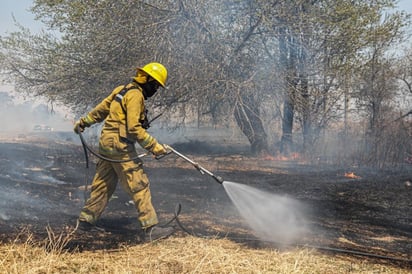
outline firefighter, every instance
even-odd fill
[[[96,172],[92,183],[90,195],[80,213],[78,220],[78,227],[84,231],[94,230],[97,221],[101,215],[114,191],[118,181],[132,199],[138,212],[138,217],[143,233],[143,238],[152,240],[169,236],[173,233],[173,227],[158,227],[158,218],[152,203],[148,177],[143,168],[143,162],[137,155],[134,144],[137,142],[140,146],[157,156],[167,153],[166,146],[161,144],[147,132],[145,124],[147,120],[145,109],[145,101],[156,93],[159,87],[164,87],[167,79],[167,70],[162,64],[153,62],[147,64],[141,68],[137,68],[136,76],[126,85],[115,88],[109,96],[104,99],[84,117],[80,118],[75,124],[74,131],[78,133],[96,123],[104,122],[99,141],[99,153],[106,157],[116,161],[99,160],[96,167]],[[138,160],[125,161],[136,157]]]

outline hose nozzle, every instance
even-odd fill
[[[222,177],[216,175],[212,175],[212,176],[219,184],[223,184],[224,181]]]

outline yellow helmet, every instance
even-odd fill
[[[136,69],[144,72],[154,79],[155,79],[164,89],[167,78],[167,70],[162,64],[154,62],[146,64],[143,68],[138,68]]]

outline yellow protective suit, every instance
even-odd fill
[[[146,132],[142,125],[145,115],[144,97],[141,88],[133,82],[127,86],[128,90],[120,102],[115,100],[116,95],[123,90],[124,86],[120,86],[114,89],[112,93],[107,97],[84,117],[83,121],[89,125],[100,122],[105,121],[99,142],[99,150],[101,154],[116,160],[121,160],[130,159],[137,156],[134,145],[135,142],[139,143],[145,149],[152,151],[159,145],[156,139]],[[158,223],[157,215],[151,201],[151,195],[149,185],[149,181],[143,169],[143,162],[138,158],[137,160],[117,163],[101,160],[97,164],[95,176],[92,183],[92,187],[90,197],[87,201],[80,214],[79,220],[95,224],[104,210],[119,181],[122,186],[130,196],[134,202],[138,213],[138,219],[142,228],[150,227]]]

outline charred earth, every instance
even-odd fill
[[[204,166],[226,179],[285,197],[291,197],[303,205],[305,218],[310,229],[289,244],[315,246],[333,249],[345,249],[410,260],[412,252],[412,209],[411,165],[391,170],[378,170],[355,167],[347,168],[309,164],[296,160],[281,160],[251,157],[246,153],[225,148],[210,152],[205,145],[196,151],[188,144],[175,144],[175,148],[195,159]],[[54,132],[28,135],[2,135],[0,142],[0,242],[14,241],[23,230],[29,230],[37,240],[47,238],[47,227],[58,233],[73,230],[78,214],[83,205],[94,171],[95,158],[90,157],[89,169],[85,168],[83,149],[74,134]],[[145,156],[144,161],[151,184],[154,205],[163,223],[173,218],[177,210],[177,205],[181,205],[179,220],[184,227],[176,226],[178,236],[188,232],[201,237],[213,236],[224,237],[256,246],[265,245],[285,246],[282,242],[258,240],[253,230],[245,222],[221,185],[209,177],[201,174],[189,164],[171,155],[160,160]],[[107,231],[96,236],[77,234],[67,247],[83,250],[110,249],[126,244],[139,244],[140,240],[137,236],[139,229],[133,204],[119,185],[99,223]]]

